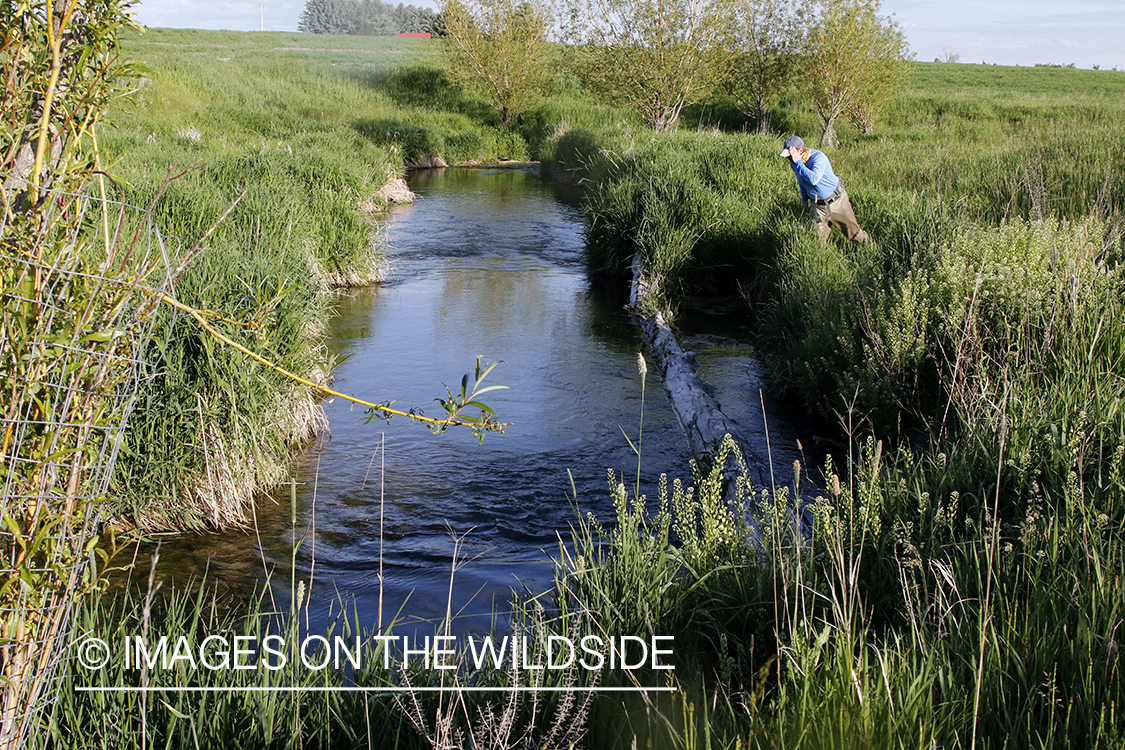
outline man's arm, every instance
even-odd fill
[[[795,174],[797,177],[797,182],[801,199],[802,205],[805,205],[810,198],[805,186],[806,184],[800,173],[798,171],[798,167],[805,172],[808,172],[804,165],[799,159],[795,160],[791,160],[791,165]]]
[[[818,184],[825,174],[828,169],[829,165],[827,158],[821,154],[813,153],[810,157],[807,163],[798,160],[793,163],[794,170],[798,178],[802,178],[812,185]]]

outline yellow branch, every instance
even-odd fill
[[[409,412],[393,409],[386,405],[373,403],[332,389],[309,380],[293,373],[271,362],[260,355],[239,344],[226,336],[212,326],[205,320],[204,313],[180,302],[169,295],[161,293],[160,298],[174,307],[185,312],[196,320],[206,331],[219,340],[284,376],[321,392],[388,414],[406,417],[428,424],[450,426],[464,426],[488,429],[489,425],[484,425],[448,419],[436,419]],[[499,427],[509,426],[513,423],[492,423]]]
[[[44,93],[43,110],[40,121],[35,158],[30,177],[28,194],[32,204],[37,200],[49,140],[49,129],[53,105],[62,66],[61,53],[62,38],[65,33],[76,4],[72,2],[63,7],[59,20],[59,27],[57,32],[54,28],[55,19],[53,6],[49,5],[46,29],[47,39],[51,52],[52,64],[48,84]]]

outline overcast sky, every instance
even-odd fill
[[[883,14],[892,14],[905,31],[912,50],[920,61],[932,61],[948,48],[957,50],[962,62],[1028,66],[1037,63],[1074,64],[1080,67],[1125,68],[1125,3],[1120,0],[904,0],[883,0]],[[136,7],[136,19],[146,25],[156,27],[257,30],[295,31],[305,0],[142,0]],[[410,4],[435,8],[436,0],[413,0]]]

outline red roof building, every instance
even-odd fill
[[[400,38],[410,38],[427,39],[431,38],[431,33],[427,32],[406,32],[395,35]]]

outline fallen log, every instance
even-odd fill
[[[691,453],[703,465],[708,465],[725,437],[729,435],[741,456],[748,476],[754,488],[773,489],[773,484],[768,457],[762,455],[745,437],[734,422],[727,417],[696,374],[693,354],[683,350],[676,336],[660,312],[647,313],[642,310],[644,299],[651,289],[644,278],[642,261],[634,255],[630,307],[642,330],[678,419],[686,435]],[[736,479],[740,472],[738,457],[731,457],[723,472],[728,484],[728,495],[733,493]]]

